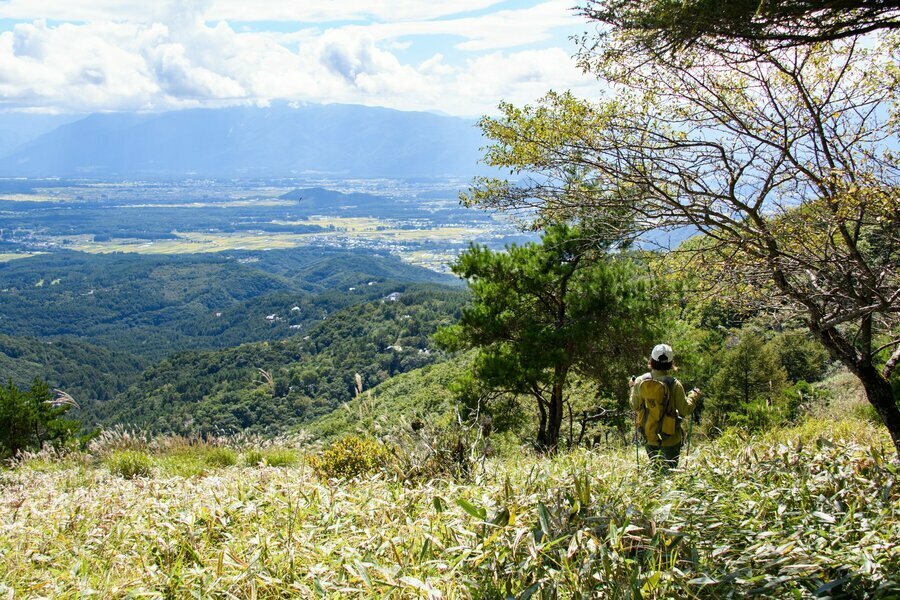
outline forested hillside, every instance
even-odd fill
[[[227,254],[155,255],[95,255],[71,252],[52,253],[0,264],[0,333],[16,336],[75,336],[95,344],[157,360],[179,350],[227,347],[250,341],[280,339],[295,333],[339,308],[393,292],[391,282],[443,281],[454,282],[451,278],[403,263],[394,257],[318,248],[263,252],[235,252]]]
[[[0,371],[4,379],[3,383],[10,379],[19,387],[28,387],[36,377],[42,379],[54,387],[64,389],[80,403],[89,403],[93,401],[105,401],[126,390],[147,364],[145,360],[125,352],[114,352],[104,348],[70,338],[47,340],[0,335]]]
[[[442,286],[395,286],[400,292],[371,302],[350,306],[324,317],[324,321],[306,332],[281,341],[252,343],[216,351],[178,353],[144,372],[140,382],[113,400],[84,407],[80,413],[71,413],[89,423],[125,423],[153,430],[184,433],[246,430],[275,433],[329,411],[355,396],[355,374],[361,374],[363,388],[373,387],[390,377],[437,361],[447,356],[433,348],[430,337],[439,327],[454,323],[467,296],[464,291]]]

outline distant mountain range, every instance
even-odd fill
[[[28,120],[39,116],[22,114],[16,128],[5,135],[0,126],[0,176],[13,177],[90,177],[179,176],[190,175],[223,177],[324,175],[350,177],[418,177],[469,176],[486,171],[478,163],[483,139],[473,121],[421,112],[408,112],[352,105],[311,105],[295,108],[284,103],[265,108],[249,107],[187,110],[157,114],[104,113],[92,115],[53,127],[53,121],[41,116],[31,127]],[[9,148],[30,135],[35,137],[13,149]]]

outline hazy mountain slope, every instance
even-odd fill
[[[482,138],[471,121],[419,112],[403,112],[388,109],[347,105],[313,105],[296,108],[281,103],[265,108],[245,107],[188,110],[157,114],[96,114],[62,126],[24,145],[0,161],[0,173],[14,176],[69,175],[170,175],[190,173],[215,176],[326,173],[354,176],[387,177],[470,175],[476,172]]]
[[[0,112],[0,156],[4,156],[26,143],[65,124],[83,118],[83,115],[65,115],[39,114],[15,112]]]

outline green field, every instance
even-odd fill
[[[148,443],[126,436],[109,435],[88,453],[32,458],[0,474],[0,589],[2,597],[443,598],[726,598],[895,597],[900,591],[900,488],[886,432],[860,421],[836,422],[821,420],[745,440],[732,433],[692,451],[683,470],[665,478],[649,474],[645,465],[636,466],[633,449],[578,450],[548,459],[522,449],[504,458],[489,459],[467,479],[405,480],[392,467],[349,481],[317,480],[303,458],[316,450],[299,442],[260,446],[234,440],[228,449],[168,438]]]

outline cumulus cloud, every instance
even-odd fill
[[[551,88],[585,90],[597,84],[577,70],[567,48],[520,49],[547,38],[551,29],[572,24],[572,14],[562,7],[569,1],[550,0],[532,7],[450,19],[424,20],[443,13],[430,2],[346,2],[335,14],[384,14],[398,19],[394,22],[319,28],[303,27],[293,34],[239,31],[226,20],[211,22],[207,17],[218,12],[237,20],[240,3],[221,0],[204,3],[158,5],[151,20],[140,3],[117,2],[119,19],[98,18],[50,26],[43,20],[19,24],[0,34],[0,108],[81,112],[104,110],[154,111],[247,103],[266,104],[272,101],[357,103],[471,116],[492,110],[502,98],[519,102],[532,101]],[[412,62],[400,58],[411,43],[408,36],[449,35],[460,40],[445,52]],[[259,9],[270,18],[306,11],[312,21],[316,9],[301,6],[324,3],[262,1]],[[70,4],[39,0],[27,1],[47,9],[47,15],[64,15]],[[85,14],[110,16],[113,2],[93,0]],[[0,18],[26,10],[21,0],[0,4]],[[462,0],[454,10],[481,8],[497,3],[491,0]]]
[[[424,0],[343,0],[339,2],[328,2],[304,0],[221,0],[162,2],[149,2],[137,0],[81,0],[77,2],[70,0],[7,0],[0,5],[0,18],[27,20],[41,18],[63,21],[91,21],[100,20],[142,22],[151,22],[173,5],[189,6],[206,20],[253,21],[327,22],[375,19],[385,21],[432,19],[484,9],[499,4],[503,0],[455,0],[451,2],[440,2]]]

